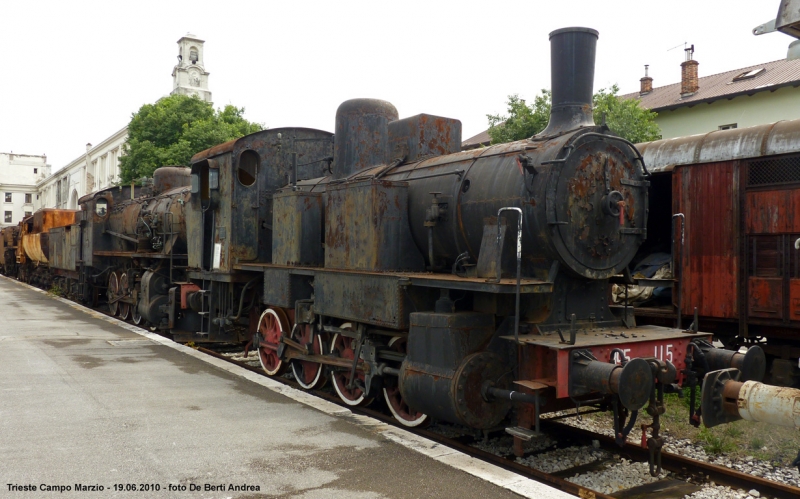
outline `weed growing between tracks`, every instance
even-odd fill
[[[666,413],[661,417],[661,433],[667,437],[667,444],[672,440],[688,440],[700,447],[710,456],[725,455],[731,459],[746,461],[750,458],[771,463],[776,466],[788,466],[797,456],[800,449],[800,431],[789,428],[778,427],[762,423],[741,420],[725,425],[709,428],[703,426],[696,428],[689,423],[689,392],[686,388],[684,398],[679,398],[678,394],[665,394]],[[613,419],[611,413],[594,413],[582,417],[593,422],[599,427],[611,430]],[[649,422],[649,418],[645,417],[646,421],[637,421],[636,427],[629,437],[629,441],[637,441],[641,438],[640,423]],[[640,417],[645,412],[640,410]]]

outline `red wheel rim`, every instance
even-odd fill
[[[334,387],[341,400],[351,406],[364,405],[368,404],[371,400],[366,398],[366,395],[356,384],[352,389],[348,388],[351,369],[338,369],[332,372],[332,379]],[[331,353],[338,357],[352,361],[355,355],[354,347],[355,340],[336,333],[331,342]],[[365,377],[363,372],[356,371],[356,378],[361,381],[361,386],[364,385]],[[348,323],[341,327],[341,329],[349,329],[353,327]]]
[[[409,427],[417,427],[429,423],[428,415],[410,408],[404,401],[397,384],[393,386],[384,387],[383,390],[384,397],[390,410],[397,421],[403,425]],[[401,353],[406,353],[407,338],[403,337],[393,337],[390,341],[388,346],[394,350]]]
[[[315,389],[320,387],[325,383],[326,379],[324,375],[324,365],[315,362],[296,359],[292,361],[292,371],[297,382],[305,389]],[[310,355],[325,355],[324,346],[321,335],[315,333],[313,325],[309,324],[296,325],[292,333],[292,338],[299,343],[308,346]]]
[[[124,296],[129,294],[128,272],[121,274],[119,284],[120,296]],[[130,304],[126,302],[119,301],[119,314],[121,319],[126,320],[128,319],[130,312]]]
[[[262,314],[259,320],[258,331],[261,336],[259,344],[259,357],[262,367],[267,374],[272,376],[281,374],[284,370],[284,362],[277,356],[277,351],[282,333],[288,329],[288,320],[285,314],[281,309],[273,308],[268,308]]]
[[[107,297],[109,309],[109,311],[112,316],[116,316],[119,310],[119,302],[115,301],[119,294],[119,279],[117,273],[114,271],[112,271],[109,276],[107,293]]]

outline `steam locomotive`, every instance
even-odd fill
[[[541,413],[596,404],[615,411],[615,432],[622,441],[644,406],[653,420],[647,444],[656,456],[663,444],[657,421],[664,410],[663,395],[686,384],[694,389],[706,373],[726,371],[726,380],[759,382],[764,374],[765,355],[757,344],[742,352],[715,348],[709,333],[655,325],[637,326],[632,305],[609,306],[611,280],[619,279],[648,235],[650,177],[638,148],[593,121],[591,103],[597,30],[567,27],[551,33],[552,109],[548,128],[530,139],[460,153],[461,125],[457,120],[424,114],[402,119],[392,104],[371,98],[346,101],[337,109],[335,134],[306,128],[270,128],[195,154],[189,168],[169,167],[157,170],[153,184],[137,194],[131,187],[115,187],[81,198],[81,210],[70,223],[32,224],[17,247],[17,274],[31,280],[42,273],[81,300],[106,303],[110,312],[173,335],[177,341],[245,343],[257,351],[264,371],[275,377],[290,369],[300,386],[313,390],[329,380],[344,403],[355,407],[381,396],[399,423],[414,428],[434,418],[485,430],[504,425],[521,453],[522,442],[537,436]],[[713,382],[702,394],[704,418],[724,423],[721,393]],[[34,265],[23,256],[36,234],[48,253]],[[693,402],[692,418],[701,417]]]

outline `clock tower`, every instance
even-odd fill
[[[192,34],[188,33],[177,41],[179,46],[178,63],[173,70],[173,89],[171,94],[196,95],[203,101],[211,102],[211,93],[208,89],[208,79],[209,73],[205,70],[203,57],[204,47],[204,41]]]

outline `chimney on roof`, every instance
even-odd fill
[[[640,89],[640,95],[644,95],[649,94],[652,90],[652,84],[653,78],[648,75],[649,65],[645,65],[645,76],[640,79],[641,86]]]
[[[697,92],[699,88],[698,79],[698,67],[699,63],[693,59],[694,45],[689,46],[691,47],[685,49],[686,59],[681,65],[682,70],[681,93],[681,97],[688,97]]]

